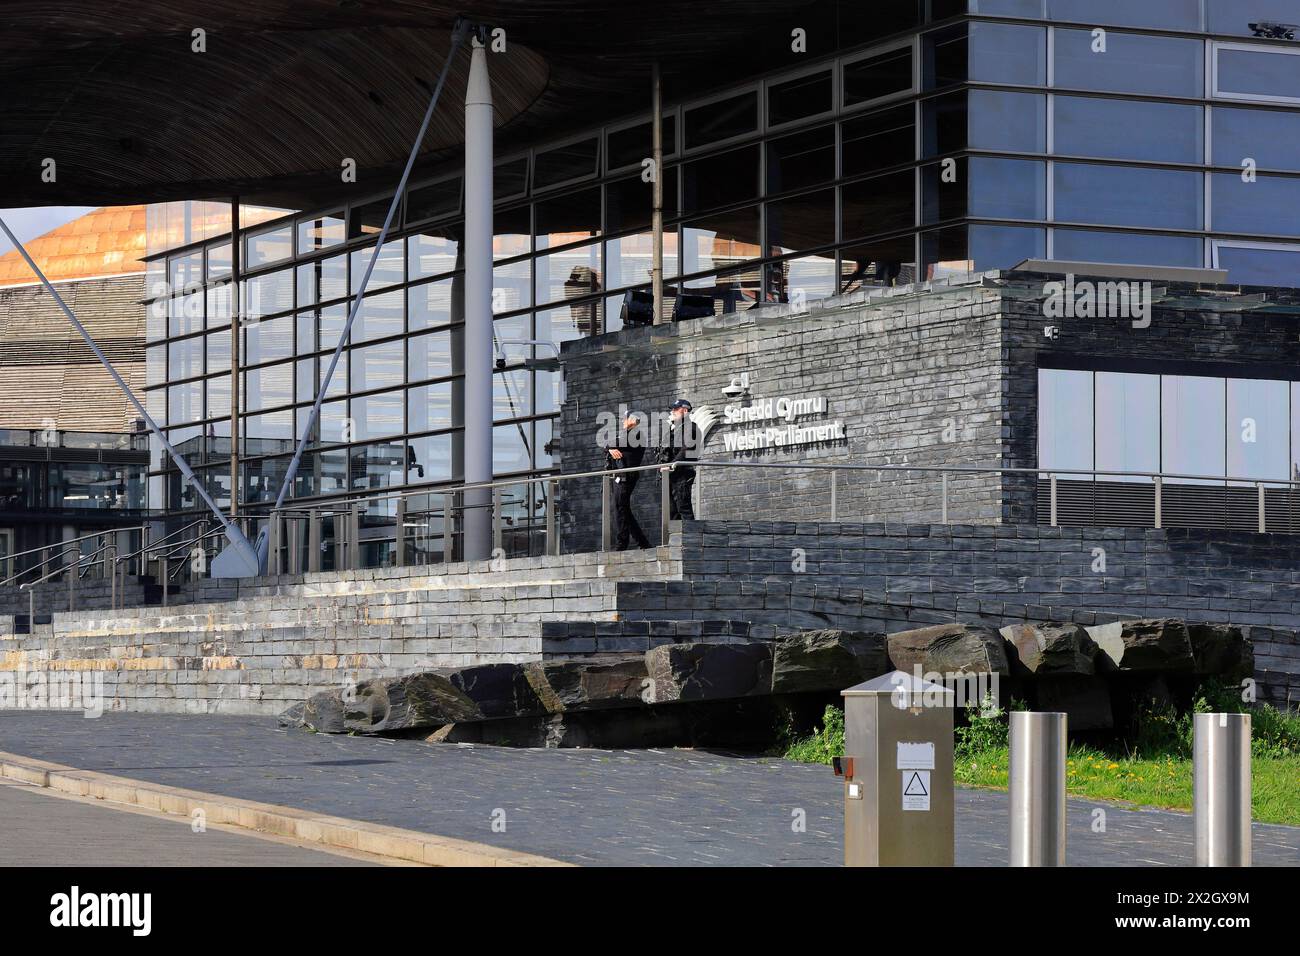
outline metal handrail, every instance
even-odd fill
[[[145,525],[120,528],[115,528],[83,535],[75,538],[62,540],[51,544],[8,555],[3,556],[3,561],[8,562],[23,556],[57,549],[61,549],[58,554],[54,554],[35,565],[18,572],[0,582],[0,587],[6,586],[17,583],[18,579],[49,563],[57,557],[62,557],[70,545],[77,544],[83,541],[120,533],[127,533],[144,530]]]
[[[708,460],[646,465],[619,470],[624,473],[672,470],[678,467],[759,468],[787,470],[948,473],[952,474],[1061,475],[1119,478],[1129,477],[1184,481],[1210,482],[1226,485],[1254,486],[1259,485],[1300,487],[1300,480],[1290,479],[1196,474],[1044,467],[1008,467],[992,465],[935,465],[844,463],[748,462]],[[457,495],[465,491],[494,489],[523,484],[562,482],[615,474],[605,469],[572,473],[517,477],[484,482],[444,485],[322,500],[322,507],[336,507],[345,512],[354,504],[450,494]],[[308,513],[319,510],[300,503],[294,512]],[[257,508],[259,503],[248,503],[246,507]],[[286,508],[280,514],[290,513]]]
[[[19,584],[19,590],[30,589],[66,571],[74,571],[79,579],[83,577],[82,564],[87,565],[86,570],[90,569],[96,562],[101,554],[110,548],[111,544],[106,544],[87,555],[81,555],[80,549],[65,548],[61,550],[58,556],[62,557],[70,553],[74,553],[78,556],[76,560],[72,561],[48,573],[34,581]]]
[[[157,550],[168,542],[168,540],[197,526],[209,523],[211,519],[206,517],[191,522],[155,541],[144,545],[138,550],[127,555],[117,557],[116,562],[121,563]]]

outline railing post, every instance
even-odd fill
[[[557,536],[557,521],[556,510],[558,498],[558,481],[550,480],[545,483],[546,495],[545,501],[546,505],[546,554],[558,557],[560,553],[560,543]]]
[[[269,519],[268,544],[269,557],[268,566],[269,571],[272,576],[278,576],[282,573],[281,544],[283,536],[283,517],[280,511],[272,510]]]
[[[168,607],[168,558],[164,555],[160,555],[158,559],[160,570],[160,578],[162,589],[162,607]]]
[[[106,545],[105,554],[105,559],[108,572],[110,576],[110,609],[115,609],[117,602],[116,543]]]
[[[33,588],[28,588],[29,594],[29,633],[34,633],[35,621],[35,593]]]
[[[349,522],[346,513],[340,510],[332,511],[332,516],[334,535],[335,559],[334,564],[336,572],[346,569],[347,541]]]
[[[610,475],[603,475],[602,479],[601,502],[601,550],[606,552],[611,550],[612,542],[612,533],[611,510],[612,488]]]
[[[443,512],[443,534],[444,564],[451,564],[454,559],[454,513],[455,497],[453,493],[443,494],[444,503]]]
[[[661,546],[668,547],[670,540],[670,527],[671,505],[670,480],[671,472],[666,469],[659,471],[660,481],[660,514]]]
[[[348,541],[351,559],[350,565],[353,570],[360,570],[363,566],[360,533],[361,521],[360,523],[361,504],[354,503],[349,510],[348,517],[349,528],[348,533]]]
[[[1012,711],[1009,716],[1010,866],[1025,867],[1065,866],[1066,829],[1066,783],[1067,715],[1063,713]]]
[[[308,514],[308,546],[307,569],[310,573],[320,572],[322,539],[322,518],[318,509],[312,509]]]
[[[838,520],[838,471],[835,469],[830,469],[830,520],[833,522]]]
[[[1154,479],[1154,527],[1158,529],[1162,528],[1162,477],[1158,474]]]
[[[288,572],[292,575],[301,575],[303,568],[302,555],[304,515],[299,514],[287,520],[288,556]]]
[[[404,567],[406,563],[406,499],[400,496],[396,499],[395,508],[395,515],[396,533],[394,562],[397,567]]]
[[[1265,487],[1262,482],[1257,484],[1258,504],[1258,532],[1262,534],[1266,533],[1267,529],[1266,516],[1266,502]]]
[[[1049,484],[1050,488],[1049,493],[1050,527],[1058,527],[1058,482],[1057,475],[1053,474],[1049,478]]]
[[[80,545],[78,544],[72,556],[72,563],[69,569],[68,586],[68,609],[70,613],[75,610],[76,589],[78,582],[81,555],[80,550]]]
[[[1251,718],[1249,714],[1225,713],[1195,713],[1193,729],[1193,802],[1195,865],[1209,867],[1249,867],[1251,863]]]
[[[949,476],[946,471],[941,473],[941,523],[945,525],[949,524]]]
[[[502,553],[503,543],[503,496],[501,487],[493,487],[491,499],[492,515],[492,534],[493,550],[498,554]]]

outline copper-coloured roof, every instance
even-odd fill
[[[52,282],[143,272],[146,243],[146,208],[140,204],[132,206],[100,208],[52,230],[25,244],[26,249]],[[37,282],[34,273],[15,249],[0,257],[0,287]]]

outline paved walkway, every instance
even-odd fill
[[[176,820],[117,809],[91,801],[53,795],[41,789],[9,781],[0,781],[0,865],[79,867],[90,866],[230,866],[299,867],[376,865],[352,857],[333,854],[212,827],[196,834],[187,820]]]
[[[590,865],[838,865],[842,858],[841,787],[829,768],[761,758],[740,758],[695,751],[524,750],[322,735],[280,729],[270,718],[121,714],[86,720],[78,714],[9,712],[0,714],[0,749],[79,768],[406,828]],[[1092,802],[1070,801],[1069,863],[1094,866],[1191,865],[1192,819],[1185,814],[1106,807],[1106,832],[1092,831]],[[1003,865],[1006,859],[1007,797],[1003,794],[960,789],[957,799],[958,865]],[[1257,865],[1300,865],[1300,828],[1256,825],[1254,853]]]

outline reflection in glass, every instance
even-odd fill
[[[910,91],[914,86],[912,52],[910,45],[846,63],[843,68],[843,106],[850,106]]]
[[[1283,97],[1300,100],[1300,56],[1280,51],[1264,50],[1244,50],[1220,48],[1217,52],[1217,91],[1219,95],[1230,94],[1252,97]]]
[[[243,411],[253,411],[293,404],[294,366],[291,361],[282,364],[246,370],[243,376],[243,387],[241,393]],[[229,407],[229,376],[224,376],[211,382],[224,382],[223,402],[228,413]],[[209,395],[209,414],[221,414],[213,412],[213,393],[210,386]]]
[[[1225,379],[1194,376],[1163,376],[1161,403],[1162,427],[1162,471],[1167,474],[1204,475],[1225,475]]]
[[[493,253],[494,261],[527,254],[532,250],[531,237],[532,231],[530,206],[523,206],[508,210],[494,212],[493,223],[494,230]]]
[[[534,208],[535,234],[535,250],[540,251],[597,237],[601,230],[601,188],[595,187],[575,193],[566,193],[560,197],[537,202]]]
[[[684,274],[723,269],[735,263],[759,257],[761,253],[759,234],[759,210],[756,206],[712,215],[684,223],[682,227],[682,270]]]
[[[646,232],[610,240],[605,245],[607,277],[609,287],[615,288],[643,283],[651,278],[653,251],[653,238],[651,233]],[[666,279],[678,275],[677,260],[677,233],[675,227],[666,227],[663,239],[663,268]]]
[[[1128,0],[1048,0],[1048,15],[1053,20],[1112,26],[1152,27],[1164,30],[1198,32],[1201,27],[1201,0],[1143,0],[1139,4]]]
[[[1038,369],[1038,466],[1044,470],[1073,469],[1087,472],[1093,469],[1093,373],[1089,371]],[[1081,478],[1086,476],[1065,474],[1064,478]]]
[[[461,177],[456,177],[409,190],[407,198],[407,222],[413,223],[455,215],[460,212],[462,185]]]
[[[492,302],[494,314],[501,314],[532,306],[532,261],[522,260],[509,264],[496,266],[493,271],[493,287]]]
[[[534,159],[534,189],[539,190],[577,179],[594,176],[597,172],[597,165],[599,153],[599,140],[593,137],[538,152]]]
[[[601,244],[597,242],[585,246],[573,247],[551,254],[537,257],[534,264],[536,294],[535,303],[539,305],[597,294],[602,290],[600,253]]]
[[[1113,263],[1129,263],[1199,268],[1203,265],[1203,242],[1200,238],[1079,230],[1055,229],[1054,234],[1054,258],[1066,261]]]
[[[1300,179],[1261,175],[1249,182],[1243,181],[1241,174],[1211,174],[1213,228],[1221,231],[1268,235],[1300,236],[1300,216],[1296,215],[1300,199]]]
[[[320,215],[297,223],[297,251],[299,255],[307,255],[340,243],[346,240],[346,225],[341,212],[327,215]]]
[[[1054,85],[1062,89],[1079,89],[1091,92],[1122,92],[1199,98],[1203,95],[1204,45],[1200,40],[1111,32],[1107,32],[1106,53],[1093,52],[1094,40],[1091,30],[1055,28]]]
[[[1046,29],[1038,27],[981,22],[974,22],[969,25],[969,77],[972,81],[1003,83],[1027,86],[1041,86],[1046,84]]]
[[[968,228],[968,255],[976,272],[994,269],[1009,269],[1028,259],[1046,259],[1046,230],[1020,227],[985,224],[971,224]]]
[[[449,329],[444,331],[412,336],[408,341],[408,381],[418,381],[449,376],[459,371],[459,363],[453,359],[452,333]]]
[[[1200,106],[1063,96],[1055,98],[1054,153],[1064,155],[1199,164],[1203,156],[1203,111]]]
[[[968,144],[971,148],[1034,153],[1044,152],[1046,148],[1046,95],[995,90],[973,89],[967,92],[969,117]],[[946,152],[962,147],[956,146],[939,152]]]
[[[1300,112],[1222,107],[1211,107],[1213,155],[1214,164],[1239,168],[1245,158],[1254,159],[1258,168],[1300,171]]]
[[[772,84],[768,88],[768,126],[775,126],[828,112],[833,108],[831,71],[827,70]]]
[[[1055,220],[1059,221],[1128,226],[1197,230],[1203,227],[1203,176],[1200,172],[1059,162],[1055,166]]]
[[[685,148],[691,149],[710,145],[740,135],[756,131],[758,126],[757,91],[750,91],[741,94],[687,109],[684,114],[685,130]]]
[[[1097,471],[1144,472],[1160,472],[1160,379],[1159,375],[1097,372],[1095,380],[1095,421],[1096,465]],[[1100,481],[1150,481],[1142,478],[1127,478],[1115,475],[1098,475]]]
[[[746,201],[757,197],[759,190],[759,146],[748,146],[713,157],[688,163],[683,168],[683,210],[689,212]]]
[[[401,434],[404,430],[404,418],[405,404],[403,392],[398,391],[352,398],[350,406],[353,423],[351,441],[362,441],[378,437]]]
[[[356,343],[401,334],[405,326],[405,292],[401,288],[393,291],[375,295],[367,295],[363,300],[352,327],[350,338],[352,343]]]
[[[650,121],[620,130],[612,131],[607,135],[607,168],[611,171],[634,165],[639,165],[653,154],[652,133]],[[671,155],[675,150],[675,135],[676,117],[672,114],[663,116],[662,125],[662,146],[664,155]]]
[[[771,140],[767,144],[767,193],[772,195],[829,182],[835,178],[835,131],[833,126],[826,126]]]
[[[1231,283],[1249,285],[1272,285],[1296,288],[1300,286],[1300,246],[1289,248],[1254,248],[1221,244],[1217,248],[1217,267],[1228,270],[1228,279]]]
[[[405,363],[404,343],[400,340],[350,349],[350,365],[351,383],[353,391],[365,391],[403,384]]]
[[[456,303],[457,295],[464,295],[458,288],[462,280],[458,278],[447,278],[431,283],[410,287],[407,293],[409,328],[413,331],[441,326],[463,320],[463,305],[459,309]]]
[[[768,255],[775,257],[806,249],[834,244],[835,238],[835,190],[831,188],[767,204]]]
[[[915,224],[915,175],[912,169],[848,184],[841,187],[842,238],[849,239],[913,228]]]
[[[911,105],[875,112],[843,123],[841,127],[841,148],[842,176],[848,176],[874,172],[911,162],[915,157],[915,112]]]
[[[1227,473],[1233,477],[1287,480],[1290,475],[1289,451],[1290,409],[1289,383],[1281,381],[1227,379]]]
[[[452,472],[453,444],[457,436],[450,434],[416,437],[408,440],[407,463],[407,484],[417,483],[451,481],[455,477]]]
[[[399,239],[386,242],[378,256],[366,286],[367,291],[401,283],[405,280],[404,241]],[[359,291],[367,269],[375,255],[375,246],[355,251],[351,254],[351,290],[354,294]]]
[[[915,282],[916,274],[915,240],[912,235],[848,247],[840,251],[840,271],[839,292],[850,293],[864,287],[890,286]]]
[[[459,388],[449,381],[414,387],[407,390],[407,411],[409,422],[409,429],[414,432],[450,429],[453,425],[453,387]]]
[[[433,230],[427,230],[423,233],[408,238],[408,267],[411,281],[452,272],[464,267],[460,257],[460,240],[464,229],[460,222]]]
[[[493,418],[497,421],[507,420],[532,414],[531,375],[526,369],[518,367],[495,372],[493,379]]]
[[[531,425],[528,421],[512,424],[495,426],[493,430],[493,472],[497,475],[529,471],[532,467],[531,460]]]
[[[294,316],[282,316],[278,318],[240,325],[244,338],[240,365],[245,366],[288,359],[293,353],[294,343],[294,327],[296,320]]]

